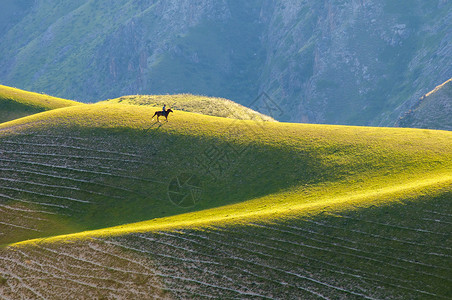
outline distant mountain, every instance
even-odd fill
[[[438,86],[432,91],[420,98],[418,103],[400,119],[397,125],[401,127],[407,127],[420,128],[435,129],[452,130],[452,78]]]
[[[270,0],[266,1],[201,0],[195,2],[187,0],[124,0],[70,1],[58,0],[16,1],[6,0],[0,24],[0,83],[82,101],[98,101],[130,94],[165,94],[188,93],[227,98],[269,115],[268,105],[258,101],[260,95],[267,95],[273,106],[270,116],[283,121],[340,124],[391,126],[425,93],[452,76],[452,2],[444,0],[362,1],[333,2],[325,1]]]

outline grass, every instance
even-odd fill
[[[42,94],[29,92],[11,87],[0,85],[0,123],[8,121],[41,112],[58,108],[82,104],[77,102],[50,96]]]
[[[41,168],[42,178],[33,176],[34,180],[51,183],[45,174],[58,172],[66,177],[89,181],[83,184],[83,189],[95,190],[94,184],[106,184],[124,189],[113,193],[125,200],[112,199],[107,188],[102,196],[77,191],[68,191],[65,200],[52,199],[53,204],[67,203],[66,198],[94,202],[87,204],[71,201],[69,215],[61,218],[74,227],[73,235],[46,239],[47,241],[74,238],[123,234],[132,232],[206,226],[213,224],[240,224],[260,220],[272,220],[309,214],[391,203],[404,199],[415,199],[423,193],[434,195],[449,186],[452,180],[451,167],[451,144],[452,136],[451,132],[407,129],[294,124],[237,120],[200,115],[176,110],[167,123],[156,123],[150,119],[155,109],[144,106],[113,104],[96,104],[65,108],[35,115],[0,125],[2,132],[1,140],[11,143],[21,143],[20,137],[45,133],[49,135],[59,134],[62,145],[70,145],[68,138],[86,139],[87,145],[74,144],[73,148],[59,148],[56,144],[52,151],[62,156],[53,164],[43,164],[49,159],[27,161],[29,167]],[[177,207],[168,200],[167,193],[171,180],[186,172],[196,175],[201,185],[202,195],[193,207]],[[54,194],[56,189],[36,186],[29,188],[29,201],[34,201],[33,193]],[[23,144],[27,152],[45,152],[48,146],[36,146],[43,143],[36,142],[35,146]],[[115,151],[124,155],[116,161],[110,152]],[[93,143],[98,144],[100,148],[88,150],[82,150]],[[105,165],[102,159],[110,159],[110,165]],[[131,162],[123,161],[125,152]],[[77,154],[88,158],[70,158]],[[72,183],[80,189],[83,183]],[[89,231],[79,233],[80,229]],[[46,196],[42,200],[50,201]]]

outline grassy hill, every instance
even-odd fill
[[[275,121],[273,118],[255,111],[230,100],[222,98],[209,97],[186,94],[180,94],[176,95],[146,95],[126,96],[111,100],[105,101],[109,103],[117,103],[133,105],[146,105],[159,108],[163,107],[164,103],[169,108],[190,112],[200,113],[200,114],[220,117],[244,120],[267,121]]]
[[[0,244],[20,243],[0,250],[0,296],[9,297],[18,291],[26,298],[52,297],[77,294],[92,298],[125,295],[129,297],[196,298],[221,296],[227,298],[426,298],[431,297],[446,298],[451,295],[450,237],[452,181],[452,133],[447,131],[296,124],[228,119],[175,110],[166,124],[151,121],[154,107],[107,103],[61,108],[0,124]]]
[[[451,119],[452,111],[452,78],[437,87],[436,88],[419,99],[414,108],[398,121],[397,125],[401,127],[423,128],[447,130],[452,130],[452,117]]]
[[[6,86],[0,85],[0,123],[8,121],[41,112],[58,108],[77,105],[80,105],[81,103],[36,93],[26,91]]]

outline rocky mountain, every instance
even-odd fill
[[[414,105],[419,97],[452,76],[452,2],[445,0],[405,0],[401,1],[351,0],[302,1],[298,0],[217,0],[119,0],[114,2],[105,0],[48,0],[22,1],[4,0],[7,16],[0,24],[0,83],[25,89],[83,101],[97,101],[129,94],[146,94],[189,93],[228,98],[284,121],[341,124],[393,126],[400,116]]]
[[[452,78],[438,86],[432,91],[421,97],[412,110],[408,111],[399,121],[397,125],[401,127],[423,128],[430,129],[452,130]]]

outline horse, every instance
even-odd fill
[[[159,119],[160,116],[164,116],[165,117],[167,122],[168,122],[167,118],[169,114],[169,113],[173,112],[170,108],[168,109],[167,110],[163,112],[164,111],[156,111],[154,115],[152,117],[152,121],[156,115],[157,117],[157,121],[160,122]]]

